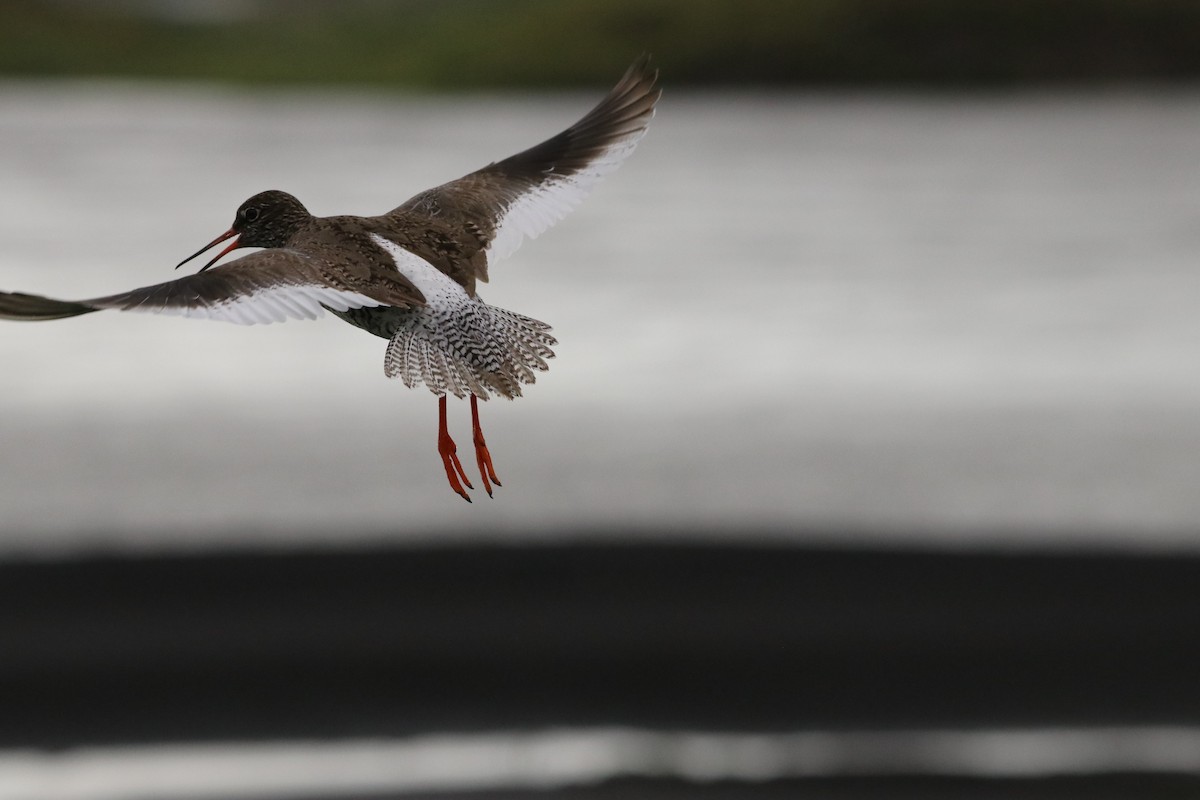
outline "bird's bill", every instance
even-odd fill
[[[208,269],[218,260],[231,251],[239,247],[240,243],[237,238],[238,232],[232,228],[219,236],[196,252],[179,263],[176,267],[176,269],[195,258],[220,243],[234,237],[234,240],[203,267],[198,272],[202,272]]]

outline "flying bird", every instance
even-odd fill
[[[230,243],[198,272],[175,280],[89,300],[65,301],[30,294],[0,292],[0,319],[56,320],[108,309],[222,320],[246,325],[321,317],[325,309],[354,326],[387,340],[384,373],[411,388],[423,384],[439,399],[438,449],[451,488],[469,502],[472,488],[447,427],[447,394],[469,398],[476,460],[485,492],[500,484],[479,421],[478,400],[494,396],[513,399],[546,368],[556,343],[546,323],[482,302],[476,283],[488,281],[490,268],[566,215],[604,175],[619,167],[645,133],[661,91],[648,55],[635,62],[603,100],[571,127],[537,145],[450,182],[419,193],[395,209],[378,216],[314,217],[294,196],[278,190],[263,191],[240,204],[231,228],[177,266],[184,264],[226,241]],[[214,267],[225,254],[244,246],[264,249]]]

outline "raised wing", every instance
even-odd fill
[[[450,182],[418,194],[393,211],[389,216],[425,215],[477,235],[486,254],[486,263],[476,266],[476,278],[487,281],[487,266],[512,254],[526,236],[533,239],[571,211],[602,177],[618,167],[645,133],[661,91],[654,86],[658,73],[651,65],[647,55],[635,62],[608,95],[582,119],[561,133],[529,149]]]
[[[273,249],[260,251],[201,273],[119,294],[75,302],[18,293],[0,293],[0,318],[19,320],[47,320],[65,318],[104,309],[185,316],[249,324],[279,322],[289,319],[317,319],[326,308],[338,311],[364,307],[383,306],[404,307],[423,304],[423,298],[403,276],[376,272],[360,280],[335,280],[308,257],[289,250]]]

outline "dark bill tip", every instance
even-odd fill
[[[231,228],[197,251],[177,264],[175,269],[177,269],[218,244],[231,238],[237,236],[237,231]],[[199,271],[203,271],[211,267],[213,263],[231,250],[238,246],[236,239],[230,246],[226,248]]]

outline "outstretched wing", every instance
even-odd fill
[[[651,65],[648,54],[635,62],[605,98],[583,118],[563,132],[531,148],[455,180],[416,195],[386,216],[409,217],[413,214],[425,215],[471,232],[479,239],[487,260],[476,267],[476,278],[487,281],[486,266],[512,254],[526,236],[533,239],[571,211],[603,176],[616,169],[631,152],[646,131],[661,91],[655,87],[658,73]]]
[[[374,274],[368,279],[350,281],[334,280],[309,257],[289,250],[272,249],[260,251],[204,272],[110,296],[74,302],[20,293],[0,293],[0,318],[19,320],[49,320],[69,317],[104,309],[162,314],[221,320],[243,324],[280,322],[289,319],[317,319],[326,308],[342,312],[352,308],[380,306],[404,307],[423,304],[423,298],[401,275]]]

